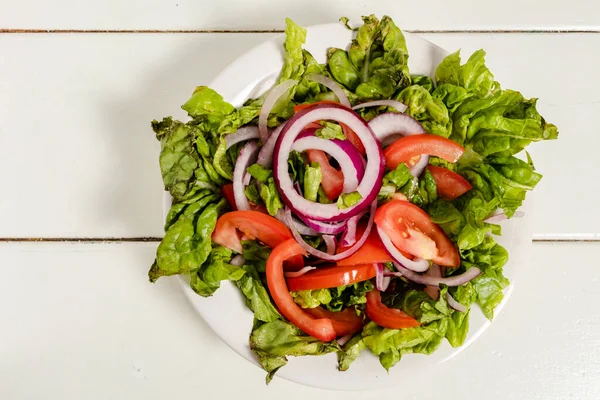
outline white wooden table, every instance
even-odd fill
[[[400,397],[407,399],[600,399],[600,296],[599,285],[600,217],[597,206],[598,196],[600,89],[598,66],[600,62],[600,3],[586,0],[561,1],[517,0],[490,3],[473,0],[286,1],[110,0],[99,2],[76,0],[0,0],[0,168],[3,182],[0,200],[0,399],[120,399],[211,398],[362,399]],[[545,176],[535,193],[534,242],[530,265],[523,266],[508,305],[483,337],[465,352],[442,366],[433,366],[420,379],[384,392],[350,393],[322,391],[275,379],[269,387],[264,386],[264,373],[234,353],[191,310],[174,280],[165,279],[154,285],[147,284],[146,273],[162,231],[160,175],[157,162],[158,146],[149,127],[149,120],[166,115],[183,116],[178,107],[196,85],[207,83],[225,66],[249,48],[282,30],[285,15],[304,25],[337,21],[344,14],[353,20],[370,13],[391,15],[402,28],[422,33],[424,37],[448,49],[487,49],[489,66],[504,86],[521,90],[525,95],[539,97],[542,114],[561,129],[560,140],[532,147],[537,167]]]

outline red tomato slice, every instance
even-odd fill
[[[432,175],[436,183],[438,196],[445,200],[453,200],[472,189],[471,185],[464,177],[443,167],[429,165],[427,168]]]
[[[343,132],[346,137],[363,156],[367,153],[366,152],[365,148],[360,139],[354,132],[354,131],[345,125],[341,124]]]
[[[325,100],[316,102],[312,103],[300,104],[294,106],[294,113],[296,113],[310,106],[317,104],[331,104],[340,105],[340,103],[338,102],[328,100]]]
[[[306,152],[309,162],[319,162],[322,174],[322,180],[321,185],[329,200],[333,201],[342,193],[344,184],[344,177],[341,171],[339,171],[330,165],[329,160],[325,152],[318,150],[307,150]]]
[[[422,134],[403,137],[397,140],[391,145],[384,150],[384,154],[388,169],[393,170],[401,163],[405,163],[410,166],[417,162],[422,154],[426,154],[439,157],[451,162],[456,162],[462,155],[465,149],[457,143],[449,139],[433,134]]]
[[[358,316],[354,307],[350,306],[340,312],[333,312],[321,307],[303,309],[313,317],[319,319],[324,318],[330,319],[337,336],[339,337],[355,333],[361,330],[364,320],[363,316]]]
[[[224,185],[221,190],[223,196],[234,211],[237,211],[237,207],[236,207],[233,189],[233,184],[229,183],[229,184]]]
[[[283,242],[293,237],[289,229],[282,223],[276,219],[266,214],[256,211],[233,211],[223,214],[218,220],[212,238],[213,242],[229,248],[241,254],[242,252],[242,247],[238,230],[244,234],[248,239],[257,240],[271,247],[274,247]]]
[[[306,253],[295,240],[291,239],[280,244],[274,248],[267,262],[266,269],[266,275],[268,288],[270,293],[280,312],[292,323],[304,332],[314,337],[323,341],[330,341],[336,338],[336,332],[330,319],[322,318],[316,319],[303,311],[294,301],[286,285],[283,269],[283,262],[295,256],[301,256]]]
[[[346,258],[337,262],[337,266],[349,266],[363,264],[384,263],[394,261],[387,252],[376,231],[376,229],[372,229],[367,240],[357,252]],[[360,224],[357,229],[356,237],[361,238],[366,228],[366,224]],[[348,249],[350,247],[339,247],[336,253],[340,253]],[[406,258],[413,259],[412,255],[399,250]]]
[[[377,324],[385,328],[394,329],[400,329],[420,326],[419,322],[401,310],[385,306],[381,301],[381,295],[378,289],[374,289],[366,294],[367,301],[365,310],[368,317]]]
[[[371,264],[367,265],[335,266],[318,268],[299,277],[287,279],[289,291],[309,290],[338,287],[352,284],[373,278],[376,274],[375,267]]]
[[[433,223],[427,213],[414,204],[405,201],[393,200],[376,209],[375,224],[386,233],[397,248],[420,258],[431,260],[437,264],[456,268],[460,265],[460,257],[456,248],[440,227]]]

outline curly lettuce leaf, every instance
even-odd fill
[[[149,278],[153,282],[160,277],[192,272],[198,270],[208,258],[212,248],[211,235],[215,227],[217,219],[225,206],[225,199],[216,203],[212,203],[204,207],[204,202],[199,201],[188,206],[179,217],[169,228],[157,249],[156,260],[149,272]]]
[[[205,263],[201,266],[195,274],[191,274],[190,285],[193,290],[202,297],[210,297],[220,286],[220,282],[224,280],[236,281],[240,279],[245,275],[245,270],[239,267],[229,264],[232,254],[231,250],[222,246],[214,246],[211,251],[209,256]]]
[[[319,163],[313,163],[310,165],[306,165],[304,171],[303,194],[306,199],[310,201],[317,201],[318,193],[322,180],[322,172]]]
[[[337,342],[325,343],[305,334],[299,329],[290,323],[280,320],[271,321],[260,325],[253,330],[250,339],[250,347],[259,362],[268,374],[266,380],[269,383],[277,370],[287,363],[287,356],[321,355],[340,350]]]
[[[259,275],[259,269],[251,263],[246,262],[242,269],[247,272],[236,281],[237,286],[245,296],[247,306],[253,311],[255,319],[264,322],[271,322],[280,319],[281,316],[271,301],[269,294],[262,282]]]

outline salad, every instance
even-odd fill
[[[199,86],[182,108],[190,115],[190,122],[180,122],[169,117],[151,124],[161,145],[159,162],[165,187],[173,201],[165,221],[165,234],[149,272],[152,283],[162,276],[187,275],[192,289],[200,296],[211,296],[225,280],[235,283],[255,317],[248,344],[267,374],[267,383],[289,357],[337,352],[340,372],[348,369],[362,351],[372,351],[387,370],[408,353],[432,354],[445,339],[454,347],[463,345],[469,328],[469,315],[475,303],[490,321],[509,281],[502,272],[510,255],[494,239],[501,234],[500,220],[520,216],[519,206],[541,178],[525,148],[532,142],[558,138],[557,127],[546,122],[536,109],[536,99],[525,99],[519,92],[502,88],[484,63],[484,50],[475,51],[464,64],[458,52],[449,55],[438,65],[434,79],[409,73],[408,52],[403,34],[389,17],[367,16],[347,49],[329,48],[326,64],[319,64],[303,46],[307,31],[287,19],[284,64],[275,86],[258,98],[249,99],[237,109],[209,87]]]

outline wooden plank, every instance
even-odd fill
[[[13,172],[4,174],[5,196],[0,198],[0,237],[133,237],[162,235],[161,186],[157,160],[158,146],[149,127],[151,119],[169,115],[184,117],[180,107],[196,85],[209,83],[226,65],[251,47],[272,36],[267,34],[107,34],[43,35],[0,35],[0,75],[10,78],[0,80],[0,169]],[[600,214],[593,212],[600,185],[594,174],[600,166],[596,151],[600,144],[594,122],[600,111],[597,94],[600,90],[600,82],[595,78],[600,36],[588,34],[427,34],[427,38],[451,50],[463,47],[466,54],[477,48],[487,48],[489,65],[504,86],[522,90],[525,95],[540,97],[539,107],[548,120],[558,125],[561,131],[560,140],[531,146],[536,166],[545,176],[535,193],[534,233],[537,239],[596,239],[600,237]]]
[[[0,333],[0,398],[9,399],[58,398],[67,400],[84,398],[89,400],[113,398],[141,399],[192,398],[200,393],[206,398],[232,398],[251,392],[253,398],[287,398],[291,400],[323,397],[344,400],[398,396],[399,390],[406,399],[472,398],[499,399],[594,400],[600,397],[600,315],[589,310],[598,300],[597,282],[600,277],[599,268],[563,268],[567,265],[588,265],[600,250],[600,243],[583,244],[535,244],[529,262],[513,280],[515,284],[511,299],[483,336],[469,348],[447,363],[433,366],[408,384],[399,382],[400,387],[368,394],[357,392],[327,392],[298,385],[276,378],[268,388],[264,384],[264,373],[229,349],[192,310],[182,294],[175,279],[161,279],[155,286],[147,282],[146,271],[155,251],[153,244],[0,244],[0,264],[3,270],[0,285],[0,320],[4,323]]]
[[[426,3],[416,0],[402,0],[355,1],[333,0],[325,2],[318,0],[306,0],[302,2],[258,0],[250,2],[242,0],[227,0],[216,2],[188,0],[130,0],[126,1],[110,0],[92,3],[75,0],[59,0],[51,2],[39,0],[22,0],[18,2],[5,0],[0,3],[0,28],[8,29],[151,30],[283,30],[285,17],[291,17],[300,24],[307,25],[336,22],[342,16],[350,17],[352,21],[358,21],[363,14],[391,15],[403,29],[435,31],[492,30],[594,30],[600,29],[600,6],[598,2],[581,0],[574,2],[527,0],[508,0],[491,5],[471,0],[458,0],[452,1],[436,0]]]

